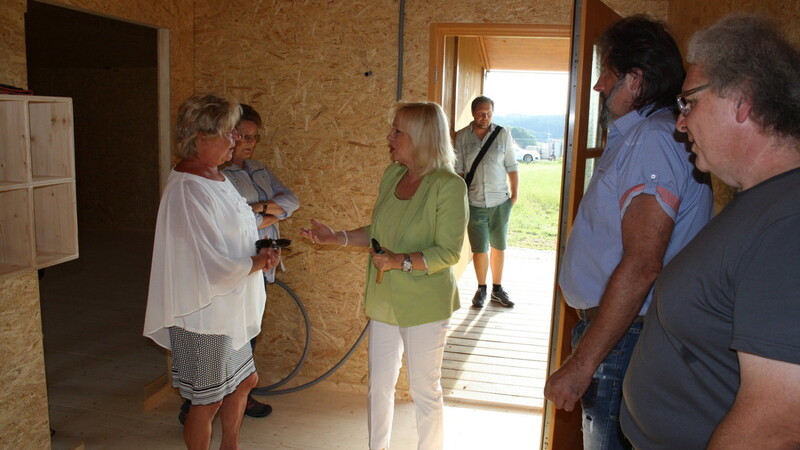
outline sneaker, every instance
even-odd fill
[[[272,411],[272,407],[269,405],[261,403],[255,400],[252,396],[248,396],[248,398],[245,410],[245,414],[250,417],[259,418],[268,416]]]
[[[482,308],[484,305],[487,295],[486,291],[482,290],[479,288],[476,292],[472,300],[472,303],[473,307],[478,308]]]
[[[514,307],[514,302],[510,301],[508,294],[501,288],[498,290],[492,292],[491,297],[492,302],[498,303],[502,306],[510,308]]]

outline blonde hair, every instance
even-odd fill
[[[402,121],[407,133],[411,139],[414,151],[415,172],[419,176],[424,176],[438,170],[454,171],[455,154],[450,137],[448,121],[444,112],[438,104],[430,102],[420,102],[418,103],[398,103],[391,109],[389,122],[393,123],[395,119]]]
[[[196,95],[189,98],[179,107],[176,126],[176,138],[177,144],[175,152],[175,156],[182,159],[193,159],[197,157],[197,139],[199,133],[222,135],[229,130],[233,129],[238,122],[241,114],[241,108],[238,102],[215,94],[208,94],[204,95]]]

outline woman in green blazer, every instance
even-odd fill
[[[348,230],[334,231],[326,225],[312,219],[311,228],[302,230],[300,234],[317,243],[369,247],[373,239],[381,243],[380,253],[371,248],[365,291],[365,310],[370,319],[369,362],[370,376],[368,400],[369,410],[369,449],[387,448],[389,444],[394,405],[395,387],[405,351],[411,394],[417,407],[418,449],[441,449],[443,445],[443,401],[440,379],[446,333],[452,312],[459,308],[459,296],[452,266],[459,261],[468,215],[465,182],[453,171],[454,157],[446,116],[440,106],[433,103],[400,103],[392,111],[392,128],[388,138],[392,164],[384,172],[370,225]]]

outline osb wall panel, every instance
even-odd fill
[[[27,78],[25,60],[24,15],[26,0],[7,0],[0,3],[0,61],[4,61],[0,68],[0,83],[20,87],[27,88]]]
[[[278,276],[292,286],[303,299],[313,324],[313,346],[299,378],[306,379],[322,374],[335,364],[356,340],[366,323],[362,305],[366,257],[364,251],[313,246],[298,239],[299,226],[306,226],[314,216],[336,229],[351,228],[370,223],[370,214],[381,172],[389,164],[385,137],[388,132],[387,111],[395,97],[397,7],[392,1],[367,0],[340,2],[277,1],[258,3],[235,0],[222,12],[214,1],[196,3],[196,90],[224,92],[255,106],[266,123],[254,157],[262,159],[300,197],[302,208],[281,226],[283,235],[294,240],[293,250],[285,252],[286,273]],[[262,386],[289,372],[301,352],[304,335],[296,308],[273,288],[268,289],[268,313],[264,322],[265,332],[256,350]],[[362,345],[354,357],[330,380],[363,385],[366,378],[366,346]]]
[[[295,240],[292,251],[284,253],[288,272],[278,276],[294,288],[305,304],[313,325],[313,343],[308,360],[298,378],[307,380],[322,374],[339,361],[366,324],[362,306],[366,257],[364,251],[321,247],[298,239],[299,228],[315,217],[338,229],[368,224],[381,173],[389,162],[386,143],[388,108],[394,103],[397,89],[397,39],[399,4],[396,0],[273,0],[269,1],[233,0],[223,8],[213,0],[195,1],[195,85],[198,92],[222,92],[255,106],[266,123],[254,158],[263,160],[301,198],[302,208],[281,226],[284,236]],[[406,5],[402,99],[408,101],[426,100],[430,24],[436,22],[472,22],[569,24],[572,2],[568,0],[509,0],[490,3],[474,0],[439,0],[435,2],[409,1]],[[262,337],[256,350],[262,385],[275,381],[290,372],[302,348],[304,334],[299,317],[290,300],[280,297],[272,287]],[[367,380],[366,346],[362,345],[348,363],[328,380],[341,384],[363,385]],[[617,0],[609,3],[621,13],[646,12],[665,18],[667,6],[666,0],[643,1]]]
[[[699,2],[684,0],[671,0],[669,6],[669,24],[681,49],[684,54],[689,39],[694,32],[712,24],[724,16],[731,13],[753,13],[767,17],[775,21],[781,29],[796,46],[800,46],[800,0],[722,0],[714,2]],[[734,190],[712,175],[715,199],[715,209],[718,211],[731,200]]]
[[[0,366],[0,377],[3,381],[4,387],[0,393],[0,448],[15,449],[50,449],[50,435],[47,394],[45,378],[42,330],[39,302],[37,275],[36,271],[29,271],[17,277],[0,281],[0,352],[3,356]]]
[[[787,35],[795,45],[800,45],[800,0],[721,0],[713,2],[695,2],[687,0],[670,0],[669,7],[669,23],[682,50],[686,49],[686,44],[693,33],[698,30],[712,24],[724,16],[731,13],[751,13],[761,15],[774,20]]]

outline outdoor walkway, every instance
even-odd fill
[[[477,287],[473,266],[469,265],[459,281],[462,308],[453,315],[444,358],[442,385],[446,399],[473,402],[512,405],[526,409],[541,409],[543,405],[543,389],[547,362],[555,263],[555,252],[514,248],[508,248],[502,285],[516,305],[511,309],[489,302],[481,309],[471,308],[471,299]]]

